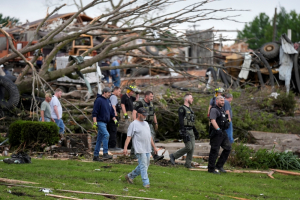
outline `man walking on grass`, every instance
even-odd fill
[[[157,154],[157,150],[151,136],[151,133],[149,125],[145,120],[149,114],[145,108],[142,107],[137,110],[138,116],[136,120],[135,120],[129,125],[127,133],[127,138],[125,142],[124,149],[124,154],[127,155],[127,147],[132,137],[133,141],[132,145],[133,145],[135,150],[135,154],[138,159],[138,166],[131,172],[125,176],[125,180],[126,179],[128,183],[133,184],[133,179],[139,175],[141,175],[143,183],[144,188],[149,188],[150,184],[147,171],[150,163],[150,154],[152,150],[151,147],[152,146],[155,153],[156,154]]]
[[[111,94],[111,89],[107,87],[105,87],[102,91],[102,95],[98,94],[96,100],[95,100],[92,114],[94,125],[93,123],[93,128],[98,130],[97,140],[94,152],[94,156],[93,161],[97,161],[99,162],[103,161],[103,160],[99,158],[99,153],[101,145],[102,143],[103,145],[103,159],[112,159],[112,156],[108,155],[108,146],[109,136],[110,136],[107,130],[107,123],[109,123],[111,119],[113,120],[115,124],[118,124],[118,122],[116,118],[115,119],[115,114],[110,101],[109,98]]]

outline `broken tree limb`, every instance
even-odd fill
[[[1,178],[0,177],[0,182],[13,183],[18,184],[16,183],[25,184],[38,184],[40,183],[32,182],[24,181],[11,179]]]
[[[123,195],[118,195],[110,194],[100,193],[88,192],[78,191],[66,190],[56,189],[57,191],[68,192],[73,193],[86,194],[90,194],[99,195],[107,197],[119,197],[128,198],[137,199],[152,200],[166,200],[164,199],[151,198],[143,197],[127,196]]]
[[[64,196],[51,194],[45,194],[45,196],[47,196],[57,198],[69,199],[76,200],[82,200],[78,198]],[[87,200],[93,200],[91,199],[84,199]]]
[[[283,174],[292,175],[300,176],[300,173],[288,171],[275,169],[270,169],[274,171],[274,172],[278,172]]]

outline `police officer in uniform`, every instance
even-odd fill
[[[180,128],[180,136],[182,137],[184,144],[185,142],[185,147],[179,150],[173,154],[170,154],[170,160],[173,165],[175,165],[175,159],[179,158],[185,154],[187,154],[186,159],[185,167],[190,168],[192,168],[191,164],[193,156],[194,149],[195,143],[195,139],[199,139],[199,134],[194,125],[195,125],[195,115],[190,106],[192,104],[193,100],[193,99],[192,95],[188,94],[184,96],[184,105],[180,107],[179,107],[178,111]]]
[[[132,115],[133,116],[133,120],[135,120],[137,116],[137,110],[142,107],[146,109],[149,114],[146,119],[146,122],[148,122],[151,132],[151,135],[154,142],[155,142],[155,138],[156,134],[155,131],[156,129],[157,132],[158,126],[157,119],[155,114],[154,107],[153,102],[152,104],[153,99],[153,95],[154,96],[152,91],[146,91],[145,94],[144,99],[141,100],[136,102]],[[154,160],[156,161],[160,160],[164,158],[164,156],[160,156],[154,153],[154,152],[153,148],[151,153],[152,155]],[[155,130],[154,131],[153,122],[155,126],[155,129]],[[131,151],[134,151],[132,147]]]
[[[224,106],[224,97],[220,96],[216,97],[216,105],[211,108],[209,116],[210,116],[210,121],[211,123],[209,132],[210,136],[210,141],[211,149],[209,155],[208,172],[215,174],[221,174],[218,172],[214,170],[217,169],[222,173],[226,173],[226,172],[223,167],[225,163],[226,162],[231,150],[231,145],[226,132],[225,130],[228,129],[229,125],[228,117],[222,107]],[[216,161],[218,157],[220,146],[224,149],[223,150],[216,164]]]

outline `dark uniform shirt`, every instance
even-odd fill
[[[122,95],[121,100],[121,104],[124,104],[125,106],[126,111],[133,111],[133,103],[136,99],[137,98],[130,96],[129,98],[127,94],[123,94],[125,95]]]

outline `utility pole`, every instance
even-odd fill
[[[273,19],[273,42],[275,42],[276,38],[276,31],[277,33],[276,28],[276,24],[277,12],[277,8],[275,8],[275,11]]]

